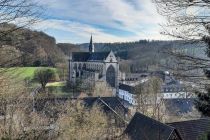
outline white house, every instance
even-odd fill
[[[163,99],[168,99],[183,98],[188,98],[188,93],[184,85],[179,82],[180,81],[174,80],[173,81],[163,84],[161,88],[161,95]]]
[[[136,105],[137,104],[136,99],[136,95],[134,93],[134,87],[129,85],[124,84],[120,84],[119,86],[119,90],[118,97],[126,101],[132,105]]]
[[[175,82],[177,83],[172,82],[174,83],[163,84],[161,88],[161,93],[157,95],[159,95],[158,99],[178,99],[189,98],[189,94],[186,90],[186,88],[177,81]],[[136,97],[134,89],[134,86],[130,85],[124,84],[121,83],[119,86],[119,90],[118,97],[132,105],[137,105]]]

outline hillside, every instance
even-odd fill
[[[132,72],[142,71],[147,70],[159,70],[161,69],[160,65],[165,65],[166,63],[172,65],[173,65],[174,61],[172,57],[166,53],[163,53],[169,50],[173,50],[175,49],[188,54],[194,55],[200,57],[206,57],[205,50],[205,45],[201,43],[191,44],[193,43],[187,43],[183,41],[155,41],[141,40],[139,41],[134,42],[116,43],[95,43],[95,50],[98,51],[110,51],[112,50],[120,59],[120,67],[121,71]],[[88,44],[81,44],[80,47],[85,50],[87,51],[88,49]]]
[[[77,45],[68,43],[58,43],[57,46],[63,51],[65,55],[70,56],[68,55],[72,52],[78,52],[84,50],[82,48]]]
[[[1,67],[4,66],[32,66],[36,65],[49,66],[53,66],[57,63],[63,62],[64,60],[64,56],[65,56],[61,49],[56,45],[56,40],[52,37],[42,32],[34,31],[27,29],[23,28],[25,29],[20,29],[16,31],[9,33],[10,34],[5,36],[0,40],[5,40],[0,42],[0,61]],[[13,28],[11,27],[15,25],[7,25],[0,27],[0,31],[5,29],[8,28]]]
[[[0,44],[0,67],[5,66],[54,66],[58,64],[67,64],[66,60],[71,52],[88,51],[88,43],[78,45],[67,43],[60,43],[56,44],[56,40],[52,37],[42,32],[34,31],[27,29],[20,29],[2,38]],[[96,51],[113,51],[117,56],[120,60],[120,68],[122,71],[133,72],[139,71],[161,69],[157,66],[167,63],[172,64],[171,60],[171,56],[163,52],[168,49],[176,49],[190,53],[197,56],[201,57],[205,56],[205,48],[203,44],[196,44],[186,43],[182,41],[155,41],[141,40],[136,42],[116,43],[94,43]],[[0,26],[0,31],[8,29],[6,28],[11,28],[16,25],[10,25],[6,24],[5,26]],[[201,47],[204,49],[197,49]]]
[[[4,76],[11,79],[21,81],[28,79],[28,80],[32,80],[34,76],[34,72],[38,69],[41,68],[45,68],[43,67],[13,67],[11,68],[0,68],[0,73]],[[49,68],[52,69],[57,75],[57,69],[55,68]]]

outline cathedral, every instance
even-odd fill
[[[93,42],[92,35],[91,36],[91,37],[89,45],[89,52],[74,52],[70,55],[69,64],[69,80],[71,83],[75,83],[77,79],[81,79],[83,83],[94,83],[97,81],[102,81],[106,82],[108,86],[112,88],[113,88],[117,93],[119,84],[118,81],[119,65],[117,59],[115,55],[112,51],[108,52],[95,52],[95,50]]]

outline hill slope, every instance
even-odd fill
[[[12,32],[8,35],[3,37],[1,40],[5,40],[0,42],[0,62],[1,66],[31,66],[35,64],[37,65],[39,64],[48,66],[52,66],[58,63],[63,61],[65,55],[64,54],[60,48],[56,46],[56,40],[52,37],[42,32],[34,31],[27,29],[19,29],[19,30]],[[11,27],[15,25],[8,25],[8,24],[1,28],[0,27],[0,31]]]
[[[78,52],[84,50],[82,48],[77,45],[68,43],[58,43],[57,46],[63,51],[65,55],[69,56],[70,53],[74,52]]]
[[[169,64],[173,65],[174,61],[172,57],[169,55],[165,53],[168,49],[171,50],[175,49],[188,54],[194,55],[200,57],[206,57],[205,50],[205,44],[199,43],[194,44],[190,43],[186,43],[185,41],[155,41],[141,40],[139,41],[134,42],[116,43],[94,43],[96,52],[97,51],[111,51],[111,50],[121,59],[120,63],[120,67],[121,71],[132,72],[142,71],[147,70],[158,70],[162,69],[158,66],[162,65]],[[81,44],[80,47],[87,51],[88,49],[88,44]]]

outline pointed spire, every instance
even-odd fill
[[[90,53],[94,53],[94,46],[92,38],[92,33],[91,35],[89,47],[89,51]]]

